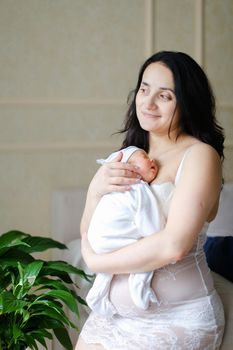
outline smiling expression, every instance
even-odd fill
[[[177,131],[179,127],[179,115],[175,93],[174,79],[171,70],[160,62],[156,62],[149,65],[145,70],[143,75],[141,84],[136,96],[136,106],[137,116],[141,127],[145,130],[153,133],[162,134],[170,132]]]

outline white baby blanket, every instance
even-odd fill
[[[122,193],[115,192],[106,195],[102,197],[93,215],[88,232],[88,238],[93,249],[97,253],[107,253],[121,248],[136,241],[141,238],[152,234],[160,230],[164,226],[165,220],[161,213],[157,199],[146,182],[140,180],[140,183],[133,185],[130,191]],[[111,315],[117,312],[114,307],[109,298],[109,291],[113,275],[105,273],[98,273],[93,285],[88,294],[86,300],[90,308],[94,311],[103,315]],[[156,296],[150,285],[153,276],[153,272],[147,272],[143,273],[135,273],[129,275],[129,289],[132,299],[136,306],[144,310],[148,308],[150,302],[157,302]]]

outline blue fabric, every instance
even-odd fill
[[[221,275],[229,280],[233,282],[233,236],[220,237],[219,236],[215,237],[208,237],[204,246],[204,250],[206,255],[208,265],[211,270]]]

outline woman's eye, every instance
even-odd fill
[[[170,100],[170,96],[165,94],[161,94],[160,97],[161,99],[165,101],[169,101]]]
[[[144,86],[141,86],[139,89],[140,92],[145,95],[148,95],[149,91],[148,87]]]
[[[139,89],[141,93],[146,93],[146,89],[142,87]]]

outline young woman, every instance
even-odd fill
[[[109,297],[117,311],[116,315],[103,317],[92,312],[84,326],[75,349],[80,350],[98,349],[113,350],[198,350],[219,349],[224,327],[224,316],[222,304],[214,288],[212,278],[208,268],[203,250],[208,223],[213,220],[217,213],[219,196],[222,183],[222,167],[224,138],[222,128],[216,123],[214,98],[206,76],[198,64],[189,55],[179,52],[158,52],[148,59],[140,69],[138,80],[127,114],[124,128],[125,136],[122,147],[133,145],[144,149],[160,165],[157,176],[150,186],[159,200],[167,223],[163,229],[128,246],[108,254],[95,254],[90,247],[86,235],[91,217],[100,198],[106,193],[114,191],[130,191],[130,185],[137,181],[136,169],[128,164],[121,163],[119,156],[113,162],[104,165],[98,170],[89,187],[86,204],[81,225],[83,256],[89,268],[94,272],[110,273],[115,275],[111,285]],[[151,271],[156,269],[151,285],[158,299],[158,305],[152,305],[143,312],[135,307],[130,297],[127,281],[129,273]]]

